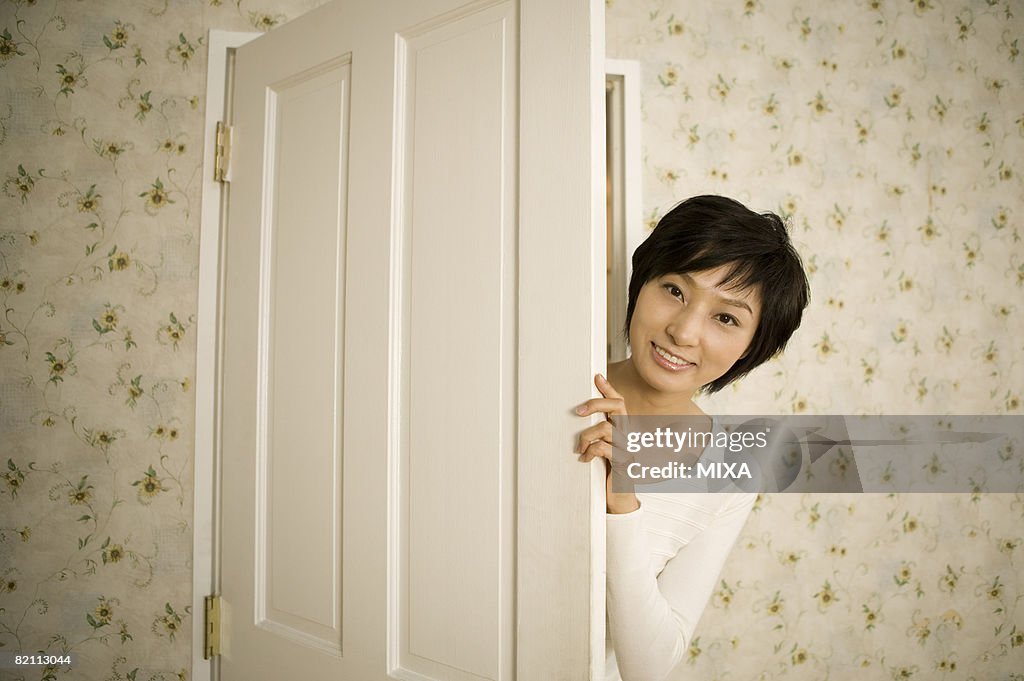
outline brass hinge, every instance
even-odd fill
[[[220,655],[220,617],[221,607],[220,596],[212,596],[205,596],[204,611],[204,659],[208,660],[215,656]]]
[[[227,174],[230,158],[232,127],[221,122],[217,122],[215,137],[214,180],[218,182],[228,182]]]

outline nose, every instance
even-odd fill
[[[692,347],[698,345],[701,337],[704,321],[704,316],[700,311],[691,306],[686,306],[673,317],[666,330],[669,336],[678,347]]]

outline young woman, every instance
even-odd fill
[[[779,217],[770,213],[758,215],[732,199],[716,196],[697,196],[674,207],[633,255],[625,331],[632,356],[608,367],[608,378],[598,375],[594,381],[602,397],[589,400],[575,410],[581,417],[603,412],[607,419],[581,432],[576,451],[584,463],[603,456],[607,463],[624,453],[613,449],[613,415],[684,415],[702,417],[708,431],[716,427],[692,399],[698,392],[714,393],[782,351],[799,324],[809,298],[809,286],[799,258]],[[606,676],[607,681],[662,681],[680,664],[726,559],[757,496],[749,493],[667,493],[621,492],[613,490],[610,464],[607,489],[607,604],[609,637]],[[715,456],[706,450],[700,458]]]

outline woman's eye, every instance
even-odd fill
[[[682,298],[682,291],[676,285],[672,284],[667,284],[663,287],[674,297]]]
[[[737,320],[732,316],[725,313],[718,315],[719,321],[725,324],[730,325],[738,325]]]

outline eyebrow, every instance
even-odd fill
[[[744,309],[753,316],[753,312],[751,308],[745,301],[738,299],[726,298],[716,293],[723,304],[733,307]],[[687,284],[693,286],[694,284],[692,277],[685,273],[678,273],[674,276],[678,276],[685,280]]]
[[[739,308],[744,309],[752,315],[754,314],[748,304],[741,300],[735,299],[722,298],[722,302],[726,305]]]

